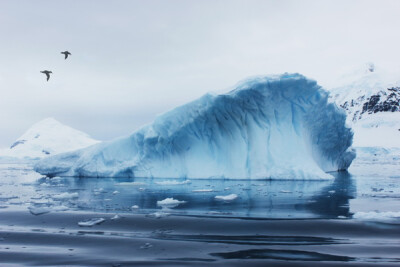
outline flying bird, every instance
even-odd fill
[[[45,70],[40,72],[43,73],[47,76],[47,81],[49,81],[50,77],[50,73],[52,73],[52,71]]]
[[[65,55],[65,59],[67,59],[69,55],[70,55],[72,54],[68,51],[65,51],[60,53]]]

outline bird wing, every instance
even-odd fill
[[[68,57],[68,53],[64,53],[65,55],[65,59],[69,58]]]
[[[47,82],[50,78],[50,74],[47,72],[45,73],[47,77]]]

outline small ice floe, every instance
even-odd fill
[[[164,208],[172,208],[176,207],[181,204],[186,203],[186,201],[180,201],[176,199],[170,198],[166,198],[166,199],[159,201],[157,201],[157,206],[160,206]]]
[[[94,218],[86,220],[79,222],[78,221],[78,225],[82,227],[90,227],[104,222],[106,220],[103,218]]]
[[[337,216],[338,219],[346,219],[348,217],[341,215]]]
[[[114,191],[112,194],[114,195],[119,194],[119,191]]]
[[[138,205],[134,205],[130,208],[133,210],[135,210],[139,209],[139,206]]]
[[[223,190],[227,191],[231,189],[230,187],[223,188],[225,189]]]
[[[283,193],[293,193],[291,191],[285,190],[281,190],[278,192]]]
[[[192,182],[190,180],[180,181],[175,180],[169,181],[168,180],[166,181],[155,182],[155,184],[162,185],[179,185],[188,184]]]
[[[115,184],[117,186],[142,186],[147,184],[143,182],[123,182]]]
[[[51,209],[48,207],[28,207],[29,210],[31,214],[36,215],[40,215],[45,214],[51,212]]]
[[[116,215],[115,215],[110,219],[113,220],[117,220],[121,218],[117,213]]]
[[[146,215],[146,217],[154,218],[158,219],[169,216],[171,214],[169,213],[158,211],[156,212],[152,213]]]
[[[105,191],[104,188],[95,188],[97,189],[93,189],[93,192],[103,193]]]
[[[192,190],[192,192],[212,192],[215,190],[211,189],[198,189],[196,190]]]
[[[57,195],[53,195],[52,198],[56,200],[64,200],[68,199],[77,198],[79,197],[79,194],[76,192],[72,193],[64,192],[66,193],[62,193]]]
[[[139,248],[142,249],[148,249],[152,247],[153,247],[153,245],[149,243],[145,243],[144,245]]]
[[[50,212],[65,211],[69,209],[68,207],[64,206],[53,206],[47,207],[49,206],[44,206],[40,207],[30,206],[28,208],[31,214],[36,215],[40,215],[45,214]]]
[[[333,194],[337,192],[335,190],[331,190],[327,192],[330,194]]]
[[[215,199],[220,200],[227,201],[231,201],[235,200],[238,196],[235,194],[229,194],[231,195],[221,196],[215,196]]]

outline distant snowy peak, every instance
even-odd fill
[[[331,99],[339,106],[346,110],[348,117],[348,122],[355,123],[367,114],[372,114],[380,112],[395,112],[399,111],[400,91],[400,82],[395,75],[380,71],[376,71],[374,65],[371,63],[365,67],[364,73],[359,71],[343,80],[345,83],[338,87],[331,89]],[[350,77],[353,77],[352,81]]]
[[[368,114],[372,114],[380,112],[400,112],[399,103],[400,105],[400,87],[393,87],[378,91],[372,95],[368,97],[362,95],[355,99],[347,100],[339,104],[342,108],[346,110],[352,121],[354,122],[361,119],[364,115]]]
[[[337,105],[343,108],[347,114],[347,123],[352,126],[354,133],[354,138],[353,145],[357,147],[400,147],[400,82],[396,81],[398,74],[391,74],[381,71],[376,71],[375,68],[373,72],[367,71],[358,76],[353,76],[356,78],[346,84],[331,90],[331,100],[335,101]]]
[[[0,156],[3,156],[19,158],[41,158],[46,156],[74,150],[86,147],[95,144],[99,142],[86,134],[63,124],[52,118],[47,118],[35,124],[30,128],[7,149],[0,150]]]

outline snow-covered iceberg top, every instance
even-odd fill
[[[90,146],[99,142],[88,135],[87,134],[72,128],[59,122],[53,118],[47,118],[35,124],[31,127],[8,148],[0,150],[0,157],[32,159],[42,158],[56,154],[75,150]]]
[[[332,103],[328,103],[328,93],[315,82],[299,74],[286,74],[281,75],[253,78],[240,83],[236,89],[226,94],[216,95],[207,94],[197,100],[176,108],[157,117],[153,123],[144,127],[127,137],[94,145],[88,148],[47,158],[41,161],[35,166],[35,170],[45,175],[54,176],[109,177],[210,178],[251,178],[320,179],[332,177],[324,172],[346,170],[356,155],[349,148],[352,143],[353,132],[345,126],[346,115]]]

